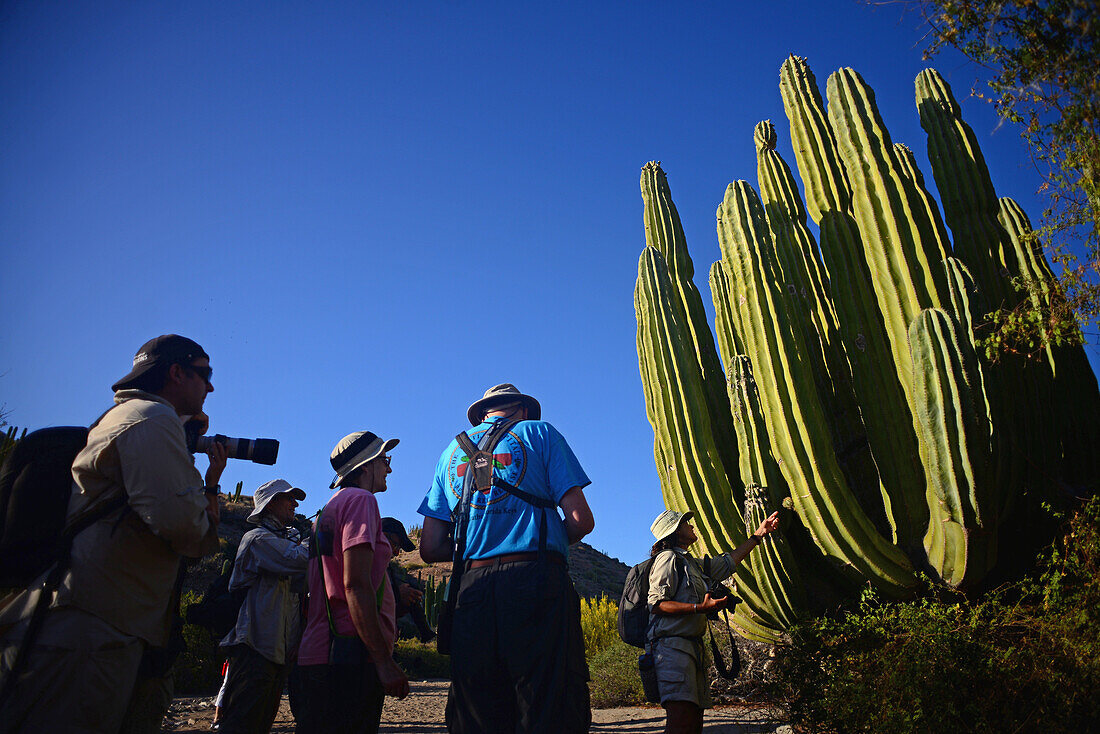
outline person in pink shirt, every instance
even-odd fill
[[[387,475],[391,472],[389,451],[398,444],[398,438],[385,440],[366,430],[343,437],[329,457],[336,475],[329,487],[338,489],[314,522],[309,571],[309,609],[298,658],[300,701],[296,731],[300,734],[319,732],[377,732],[385,695],[403,698],[409,693],[409,679],[391,657],[396,636],[395,599],[385,571],[392,551],[381,525],[381,518],[375,494],[386,490]]]

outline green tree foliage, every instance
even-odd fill
[[[992,329],[986,347],[1037,355],[1035,341],[1051,346],[1084,342],[1081,330],[1100,325],[1100,72],[1100,15],[1094,0],[915,0],[931,29],[926,59],[951,46],[990,71],[989,92],[975,91],[974,95],[993,103],[999,116],[1018,125],[1045,179],[1042,189],[1050,198],[1042,226],[1031,235],[1052,253],[1052,259],[1062,265],[1058,292],[1045,298],[1037,297],[1038,284],[1022,278],[1016,287],[1033,295],[1014,309],[1003,309],[990,315]],[[1073,250],[1084,253],[1080,261]]]

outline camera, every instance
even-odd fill
[[[229,458],[248,460],[258,464],[272,465],[276,463],[279,446],[278,440],[261,438],[255,439],[249,439],[230,437],[220,434],[212,436],[201,435],[202,425],[197,421],[189,421],[185,426],[188,450],[192,453],[206,453],[214,442],[221,443],[226,447]]]
[[[707,593],[714,599],[721,599],[729,597],[729,601],[724,609],[727,611],[732,611],[736,604],[741,602],[742,600],[732,593],[730,589],[720,582],[713,582],[708,588]],[[718,621],[719,617],[719,610],[715,609],[707,613],[707,618],[713,621]]]

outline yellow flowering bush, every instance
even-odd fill
[[[605,596],[595,599],[581,599],[581,623],[584,639],[586,657],[589,659],[609,647],[618,639],[617,624],[617,604]]]

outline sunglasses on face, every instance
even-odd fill
[[[188,365],[184,365],[186,369],[196,374],[202,378],[207,385],[211,384],[212,374],[212,367],[208,365],[204,366]]]

